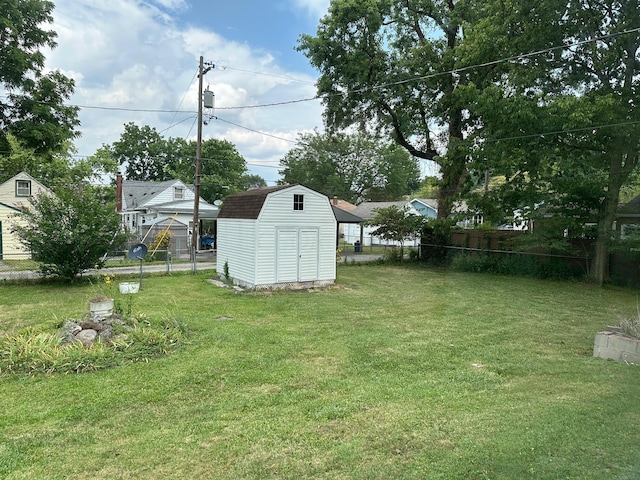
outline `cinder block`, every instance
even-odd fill
[[[606,359],[611,359],[616,361],[636,364],[640,364],[640,341],[622,336],[616,334],[608,331],[596,333],[594,344],[594,351],[593,356]]]

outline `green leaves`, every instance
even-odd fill
[[[73,92],[74,84],[71,79],[56,71],[43,74],[44,58],[41,49],[55,47],[55,31],[43,29],[41,25],[52,22],[53,2],[39,0],[12,0],[3,2],[0,18],[0,85],[8,91],[7,100],[0,100],[0,151],[7,151],[8,144],[7,135],[13,135],[26,148],[32,149],[35,153],[49,157],[59,151],[64,142],[77,136],[75,129],[79,124],[77,117],[78,108],[64,105]]]
[[[280,162],[284,183],[299,183],[325,194],[330,197],[336,196],[354,203],[365,200],[380,201],[397,199],[410,193],[418,187],[420,174],[416,159],[410,156],[398,146],[360,133],[350,135],[345,133],[322,134],[316,133],[299,136],[299,146],[288,152]]]
[[[114,204],[105,202],[98,188],[81,185],[61,188],[57,189],[57,195],[39,194],[32,199],[32,207],[21,214],[24,224],[14,225],[13,229],[23,245],[31,251],[34,260],[41,262],[41,273],[57,275],[72,280],[84,270],[89,269],[101,264],[102,256],[110,250],[117,250],[124,242],[127,236],[122,232],[119,215],[115,211]]]
[[[178,138],[165,138],[159,134],[155,128],[146,125],[141,127],[132,122],[124,125],[125,129],[119,140],[110,145],[106,145],[101,149],[120,165],[125,166],[125,173],[128,180],[157,181],[179,179],[187,184],[194,183],[195,172],[196,142]],[[247,171],[246,162],[233,144],[225,140],[209,139],[202,142],[201,161],[201,195],[206,201],[213,202],[237,191],[244,190],[248,184],[261,184],[265,181],[260,177],[246,178]]]

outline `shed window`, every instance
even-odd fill
[[[16,196],[24,197],[28,197],[31,196],[31,181],[29,180],[16,180]]]
[[[304,195],[300,194],[294,194],[293,205],[293,210],[296,210],[300,211],[304,210]]]
[[[182,187],[174,187],[174,200],[182,200],[184,196],[184,191]]]

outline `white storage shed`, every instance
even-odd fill
[[[220,209],[217,219],[217,270],[220,275],[224,274],[226,265],[230,279],[236,284],[250,288],[276,288],[292,286],[311,286],[332,284],[336,277],[336,248],[335,244],[336,222],[328,197],[301,185],[282,185],[282,186],[258,188],[228,196]]]

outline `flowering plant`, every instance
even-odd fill
[[[113,291],[113,284],[115,281],[115,275],[107,273],[100,274],[98,270],[98,265],[96,265],[96,273],[93,280],[90,282],[95,286],[95,291],[89,302],[99,302],[108,300],[114,298]]]

